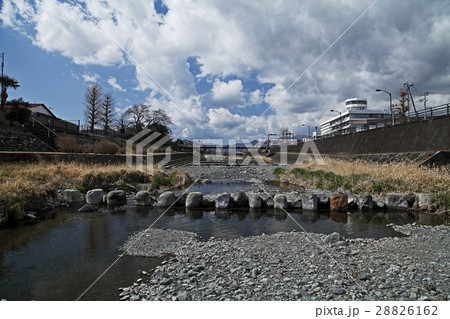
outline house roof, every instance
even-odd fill
[[[49,115],[54,118],[57,118],[57,116],[53,114],[53,113],[45,104],[41,103],[35,103],[31,104],[31,103],[28,105],[17,105],[17,107],[22,108],[27,108],[31,110],[32,112],[39,113],[47,115]],[[36,110],[39,106],[40,107],[44,109],[48,114],[43,113]],[[6,104],[4,108],[9,109],[13,107],[14,106],[10,105]]]

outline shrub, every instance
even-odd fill
[[[95,153],[104,154],[114,154],[118,153],[119,149],[119,147],[117,144],[110,142],[100,142],[94,145],[94,151]]]
[[[77,140],[73,135],[67,134],[61,134],[63,135],[57,137],[55,141],[56,146],[63,152],[79,152],[81,148]]]

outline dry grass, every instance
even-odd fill
[[[301,185],[358,192],[364,192],[374,194],[386,193],[390,191],[405,192],[416,192],[433,193],[436,200],[440,202],[441,206],[449,208],[450,188],[450,172],[447,168],[435,169],[420,167],[414,164],[399,163],[385,164],[381,164],[358,161],[353,162],[329,159],[325,158],[325,165],[318,165],[315,161],[311,161],[301,166],[294,168],[288,173],[281,176],[281,181]]]
[[[106,187],[112,184],[131,183],[142,183],[151,181],[151,176],[124,165],[91,165],[76,163],[62,163],[54,164],[42,163],[40,164],[8,164],[0,165],[0,204],[6,213],[11,214],[17,214],[24,210],[36,210],[42,207],[44,203],[56,198],[58,188],[78,188],[84,190],[99,187]]]

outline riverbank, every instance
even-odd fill
[[[450,226],[433,226],[406,225],[393,227],[399,232],[399,237],[378,239],[346,239],[337,234],[325,235],[300,232],[280,233],[227,240],[213,238],[203,242],[193,233],[169,230],[149,229],[130,238],[123,247],[128,255],[153,257],[170,254],[174,256],[151,272],[147,272],[131,286],[119,289],[121,300],[344,300],[448,300],[450,296],[450,282],[447,270],[450,265]]]

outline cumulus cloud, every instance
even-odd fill
[[[100,77],[100,75],[96,73],[84,73],[82,76],[84,82],[97,82]]]
[[[329,108],[343,108],[343,101],[347,98],[357,96],[368,98],[370,108],[378,108],[386,103],[386,97],[374,91],[377,87],[391,91],[394,98],[405,81],[412,81],[420,94],[423,90],[441,92],[448,92],[450,62],[449,31],[450,4],[443,1],[425,2],[420,0],[378,1],[311,69],[307,69],[373,1],[369,0],[352,0],[336,2],[311,0],[289,2],[268,0],[255,2],[248,1],[166,0],[167,14],[157,13],[152,2],[99,1],[87,0],[83,2],[83,9],[73,3],[50,0],[29,1],[21,0],[4,0],[0,16],[3,25],[27,34],[42,49],[69,57],[75,64],[113,66],[127,64],[136,67],[137,90],[148,91],[148,99],[153,105],[165,109],[173,119],[175,134],[185,137],[216,134],[247,135],[252,138],[261,137],[268,132],[277,133],[281,127],[288,126],[299,135],[303,123],[313,126],[330,117]],[[194,56],[199,70],[193,73],[187,60]],[[120,91],[124,89],[112,78],[107,82]],[[445,102],[445,95],[434,97],[430,95],[430,100]],[[251,125],[268,106],[268,112],[256,124]],[[83,80],[91,79],[92,75],[84,74]],[[294,86],[290,87],[303,72],[304,74]]]
[[[122,92],[126,92],[126,89],[124,88],[119,84],[117,82],[116,78],[112,77],[110,77],[107,81],[107,83],[111,85],[112,87],[118,91]]]
[[[243,86],[241,80],[231,80],[228,82],[223,82],[218,79],[216,79],[213,84],[211,91],[211,99],[214,106],[229,106],[231,107],[239,105],[243,103],[243,93],[242,95]]]

